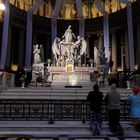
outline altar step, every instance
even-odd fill
[[[58,121],[53,124],[48,124],[48,122],[40,121],[2,121],[0,123],[0,134],[29,134],[34,136],[35,137],[40,137],[38,136],[44,137],[65,135],[72,136],[81,136],[85,137],[88,136],[92,136],[92,134],[89,128],[88,122],[85,123],[87,124],[82,124],[82,122],[74,121],[64,121],[58,122]],[[135,131],[134,127],[129,123],[131,122],[121,122],[121,124],[123,127],[125,136],[139,136],[140,134],[140,133]],[[107,122],[103,122],[101,134],[101,136],[112,135],[107,124]]]
[[[1,90],[0,91],[0,98],[2,99],[6,98],[7,99],[86,99],[87,95],[88,95],[89,91],[93,90],[93,87],[83,88],[70,88],[52,87],[26,87],[24,88],[18,87],[14,88],[9,88]],[[121,97],[124,98],[131,94],[132,93],[131,90],[123,89],[119,89],[117,90],[121,93]],[[104,94],[104,95],[111,89],[109,88],[101,88],[101,90]]]
[[[6,98],[7,99],[86,99],[87,95],[88,95],[89,91],[93,90],[93,87],[77,88],[66,88],[59,86],[55,86],[51,87],[27,87],[23,88],[19,87],[3,89],[4,90],[0,90],[0,98],[2,99]],[[117,90],[121,93],[121,97],[124,98],[131,94],[132,93],[131,90],[123,89],[119,89]],[[104,95],[111,89],[108,87],[107,88],[103,88],[99,89],[104,93]]]

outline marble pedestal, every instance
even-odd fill
[[[35,81],[39,74],[40,72],[43,76],[44,74],[44,64],[43,63],[39,63],[37,64],[33,64],[32,67],[32,81]]]

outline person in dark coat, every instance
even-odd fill
[[[122,137],[124,134],[123,128],[120,123],[120,102],[121,98],[120,94],[117,90],[117,88],[115,84],[112,84],[111,86],[111,90],[106,94],[105,99],[106,104],[107,102],[108,113],[108,117],[109,125],[111,132],[113,132],[120,140],[124,140],[124,138]]]
[[[90,124],[91,131],[93,132],[93,135],[100,135],[100,131],[102,124],[102,117],[101,110],[102,112],[102,107],[103,93],[99,91],[99,87],[96,83],[93,88],[93,91],[90,91],[87,97],[87,100],[90,104],[91,117]]]

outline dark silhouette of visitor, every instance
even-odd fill
[[[119,136],[122,136],[123,134],[123,130],[120,124],[120,93],[118,92],[115,84],[112,84],[111,86],[111,90],[106,94],[105,98],[106,104],[107,102],[108,112],[108,118],[110,130],[114,133]]]
[[[90,104],[90,112],[91,110],[90,116],[91,114],[90,123],[90,127],[93,134],[94,135],[100,135],[100,131],[102,124],[102,107],[103,93],[99,91],[99,87],[96,83],[93,88],[93,91],[90,91],[87,97],[87,100]]]

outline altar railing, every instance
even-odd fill
[[[88,103],[84,100],[52,100],[40,99],[42,100],[36,99],[1,99],[0,102],[0,120],[18,120],[20,121],[24,120],[29,121],[27,120],[49,121],[47,122],[52,123],[55,121],[82,121],[84,124],[84,122],[89,120],[89,115],[90,111],[89,107],[89,103]],[[121,102],[121,120],[125,121],[130,120],[130,102],[123,100]],[[104,101],[103,103],[102,110],[102,114],[103,120],[107,120],[107,107]]]

